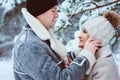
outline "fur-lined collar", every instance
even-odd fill
[[[65,48],[59,41],[55,39],[52,33],[43,26],[40,22],[41,21],[39,21],[33,16],[28,12],[26,8],[22,8],[22,12],[24,17],[25,17],[25,19],[30,26],[31,28],[40,39],[45,40],[50,40],[50,44],[52,45],[50,45],[53,50],[63,59],[61,60],[64,60],[66,64],[68,64],[67,53],[67,52]]]
[[[106,57],[112,54],[111,47],[110,49],[110,45],[107,45],[99,49],[97,53],[96,54],[96,58],[99,59]]]
[[[98,50],[95,56],[97,60],[97,61],[108,56],[112,54],[111,50],[110,45],[107,45]],[[92,69],[92,67],[90,67],[86,73],[86,75],[89,75]]]

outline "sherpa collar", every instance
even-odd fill
[[[63,59],[61,60],[64,60],[66,64],[68,64],[67,53],[64,47],[59,41],[55,39],[52,33],[43,26],[40,22],[41,21],[39,21],[33,16],[28,12],[26,8],[22,8],[22,12],[25,19],[30,26],[31,28],[40,39],[45,40],[50,40],[51,45],[50,45],[53,50]]]
[[[111,45],[107,45],[98,50],[96,57],[98,59],[104,58],[112,54],[112,52],[110,46]]]
[[[98,50],[95,57],[96,57],[97,61],[108,56],[112,54],[111,50],[110,45],[107,45]],[[86,73],[86,75],[89,75],[91,70],[92,70],[92,67],[90,67]]]

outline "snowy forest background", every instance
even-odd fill
[[[59,13],[59,17],[56,23],[54,28],[52,30],[54,31],[56,38],[60,40],[64,45],[66,45],[67,50],[70,50],[77,46],[78,40],[77,42],[77,37],[80,32],[80,28],[81,28],[83,23],[87,20],[102,14],[104,12],[112,10],[118,12],[120,15],[120,0],[58,0],[59,4],[58,9]],[[13,45],[13,40],[15,36],[19,33],[22,27],[26,24],[23,17],[21,13],[21,8],[24,7],[25,7],[25,1],[27,0],[0,0],[0,80],[13,80],[12,65],[11,56],[11,52]],[[6,77],[7,76],[9,77]]]

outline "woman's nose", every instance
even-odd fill
[[[79,36],[78,34],[78,38],[81,38],[82,37],[81,33]]]

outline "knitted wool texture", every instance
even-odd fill
[[[41,14],[47,11],[54,6],[57,5],[57,0],[27,0],[26,3],[26,7],[29,12],[35,17],[36,17]]]
[[[102,41],[102,46],[103,46],[109,43],[110,40],[113,36],[115,32],[115,31],[111,24],[107,19],[102,16],[98,16],[100,17],[95,18],[84,23],[83,26],[87,31],[89,36],[90,37],[94,38],[99,39]]]

